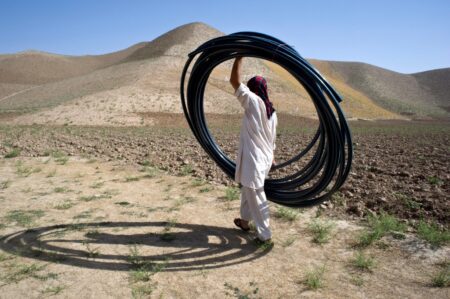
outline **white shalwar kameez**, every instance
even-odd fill
[[[241,127],[239,148],[236,163],[235,181],[242,185],[241,194],[241,219],[248,221],[253,220],[256,228],[259,239],[266,240],[271,238],[271,232],[269,226],[269,210],[267,200],[264,191],[264,181],[269,172],[272,165],[273,157],[273,153],[275,146],[277,119],[277,115],[273,111],[272,117],[268,119],[264,102],[259,96],[249,90],[247,86],[241,83],[235,92],[235,96],[237,97],[245,111]]]

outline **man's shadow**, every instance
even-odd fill
[[[13,254],[45,261],[93,269],[128,271],[136,262],[143,263],[161,263],[163,271],[197,270],[218,268],[248,262],[261,257],[268,253],[271,249],[258,247],[251,239],[249,235],[234,229],[213,226],[164,222],[96,222],[92,223],[66,224],[35,228],[13,233],[0,238],[0,249]],[[120,230],[129,230],[147,231],[142,233],[120,233]],[[108,253],[102,251],[108,245]],[[116,253],[119,248],[124,252]],[[123,249],[125,244],[128,250]]]

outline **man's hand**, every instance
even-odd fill
[[[235,90],[240,86],[241,82],[241,72],[242,58],[244,57],[237,57],[234,62],[230,78],[230,82],[234,89]]]

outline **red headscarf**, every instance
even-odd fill
[[[261,76],[256,76],[252,78],[247,82],[247,84],[248,88],[262,99],[265,105],[268,119],[270,119],[272,115],[275,110],[273,107],[273,105],[268,96],[267,87],[267,83],[265,79]]]

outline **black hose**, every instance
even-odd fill
[[[235,164],[222,150],[215,142],[206,124],[203,103],[205,87],[212,70],[221,63],[239,56],[259,58],[271,61],[286,69],[306,90],[314,103],[320,123],[316,133],[308,146],[296,156],[274,167],[282,168],[302,158],[315,147],[315,152],[311,159],[302,169],[283,178],[265,180],[265,191],[270,201],[289,206],[311,206],[322,202],[343,185],[350,171],[353,153],[351,135],[347,122],[339,104],[342,100],[340,96],[312,65],[300,56],[293,48],[279,40],[267,35],[251,32],[240,32],[220,37],[207,41],[190,54],[182,73],[180,90],[183,110],[192,132],[205,151],[230,178],[234,178],[235,170]],[[185,83],[188,70],[195,57],[196,59],[192,67],[187,85]]]

